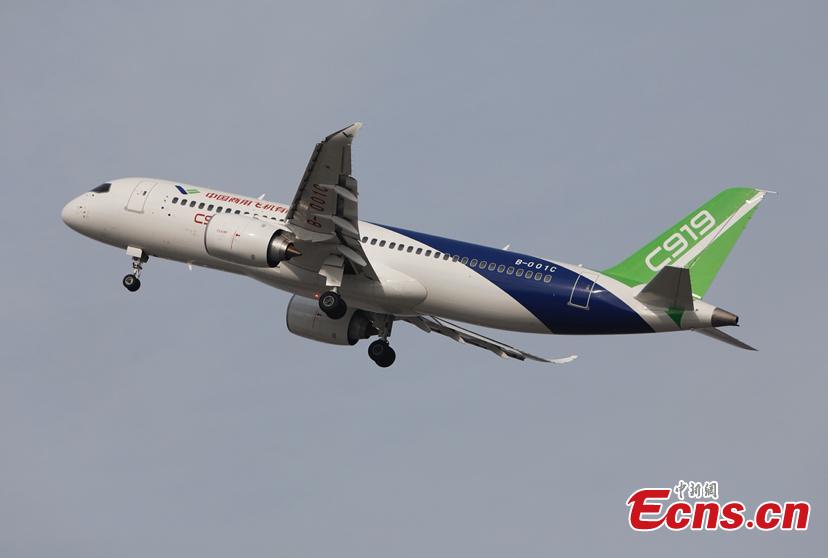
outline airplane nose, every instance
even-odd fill
[[[61,212],[61,218],[66,225],[75,230],[78,230],[83,220],[83,207],[76,198],[65,205]]]
[[[64,223],[71,227],[75,221],[75,217],[77,206],[72,202],[68,202],[63,208],[61,213],[61,217]]]

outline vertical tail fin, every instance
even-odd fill
[[[648,283],[665,266],[689,268],[693,294],[701,298],[707,291],[725,260],[767,191],[750,188],[732,188],[723,191],[660,235],[654,240],[623,261],[602,272],[630,286]]]

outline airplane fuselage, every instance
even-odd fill
[[[493,328],[532,333],[585,334],[640,333],[709,327],[713,306],[699,300],[694,301],[695,311],[687,313],[680,322],[635,300],[640,287],[631,287],[589,268],[360,220],[358,227],[363,250],[377,275],[377,282],[355,274],[344,275],[340,291],[351,307],[398,316],[432,315]],[[106,193],[88,192],[71,201],[63,210],[63,219],[70,227],[93,239],[124,249],[138,249],[147,255],[243,275],[297,295],[312,298],[325,290],[325,279],[317,272],[319,263],[300,258],[266,268],[238,264],[210,255],[205,247],[205,227],[216,214],[229,213],[284,223],[289,205],[159,179],[129,178],[112,181]]]

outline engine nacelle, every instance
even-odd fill
[[[293,246],[293,235],[286,229],[271,221],[257,219],[241,215],[220,213],[212,216],[206,227],[204,239],[206,251],[212,256],[236,263],[257,267],[275,267],[280,262],[302,254]]]
[[[367,316],[363,311],[350,308],[342,318],[335,320],[330,318],[321,311],[316,300],[294,295],[289,302],[286,314],[287,328],[293,334],[317,341],[339,345],[355,345],[359,339],[366,339],[378,333]]]

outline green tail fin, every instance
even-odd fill
[[[648,283],[665,265],[689,268],[693,294],[701,298],[707,291],[727,256],[766,193],[762,190],[747,188],[732,188],[723,191],[660,235],[654,240],[620,263],[602,272],[630,286]]]

